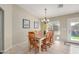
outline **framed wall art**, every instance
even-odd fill
[[[24,19],[23,20],[23,28],[30,28],[30,20]]]
[[[34,21],[34,28],[37,29],[39,28],[39,21]]]

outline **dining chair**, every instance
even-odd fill
[[[50,40],[51,44],[53,43],[54,45],[54,33],[55,32],[51,31],[51,42]]]
[[[43,50],[47,51],[46,39],[46,38],[42,40],[41,51],[45,51]]]
[[[46,34],[46,37],[42,42],[41,48],[43,49],[41,49],[43,52],[44,48],[47,52],[47,46],[51,47],[50,46],[52,45],[53,41],[53,37],[54,33],[53,35],[52,31],[48,31]]]
[[[46,35],[46,41],[47,39],[46,44],[46,45],[50,47],[51,43],[51,38],[52,40],[51,35],[52,37],[51,32],[52,31],[48,31]]]
[[[30,42],[29,50],[32,51],[30,50],[34,48],[36,53],[38,50],[39,52],[39,48],[38,43],[35,37],[35,33],[33,32],[28,32],[29,44]]]
[[[50,32],[47,32],[46,34],[46,38],[43,40],[42,41],[41,49],[43,52],[43,50],[47,51],[47,47],[50,40]]]
[[[50,31],[49,31],[46,36],[47,36],[47,41],[48,39],[49,43],[53,43],[54,41],[54,32]]]

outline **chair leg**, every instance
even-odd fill
[[[29,50],[31,53],[31,50],[35,47],[32,45],[29,46]]]
[[[46,52],[47,50],[47,46],[45,50]]]
[[[43,50],[47,51],[47,46],[46,45],[42,45],[41,47],[41,51],[45,51]]]
[[[39,51],[39,47],[35,47],[35,53],[38,53]]]
[[[43,45],[41,45],[41,51],[43,51]]]
[[[51,45],[49,42],[47,45],[50,49]]]
[[[41,48],[41,51],[43,51],[43,48]]]
[[[64,45],[66,45],[66,42],[64,42]]]
[[[29,48],[29,51],[31,51],[31,45]]]

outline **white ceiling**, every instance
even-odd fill
[[[71,13],[79,12],[79,4],[67,4],[63,5],[63,8],[58,8],[58,4],[20,4],[19,6],[25,9],[33,15],[39,18],[44,17],[44,9],[47,8],[47,17],[51,17],[63,15]]]

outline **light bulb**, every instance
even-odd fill
[[[47,22],[49,22],[49,19],[47,19]]]
[[[46,19],[42,20],[45,21],[45,20]]]
[[[43,22],[43,20],[40,21]]]

